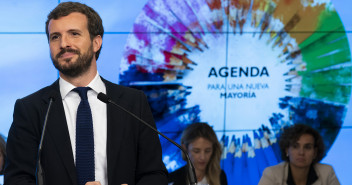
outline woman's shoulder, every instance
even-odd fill
[[[226,174],[224,170],[222,168],[220,174],[222,176],[226,176]]]
[[[317,162],[314,166],[314,168],[317,172],[322,173],[329,173],[334,172],[334,170],[332,166],[328,164],[318,163]]]
[[[263,175],[268,176],[270,176],[280,178],[284,177],[287,172],[288,167],[288,163],[286,162],[282,162],[276,165],[270,166],[265,168],[263,172]]]
[[[333,167],[331,165],[327,164],[320,163],[316,163],[314,166],[315,168],[328,169],[332,169]]]
[[[287,162],[282,162],[278,164],[273,166],[270,166],[264,169],[263,173],[260,180],[259,185],[266,185],[281,184],[286,181],[287,174],[288,164]]]
[[[269,171],[273,171],[280,170],[284,169],[288,164],[287,162],[281,162],[281,163],[271,166],[265,168],[265,170]]]
[[[227,177],[225,171],[221,169],[220,177],[220,181],[221,185],[227,185],[228,184]]]
[[[318,176],[318,181],[324,182],[323,184],[339,185],[341,184],[338,179],[332,166],[328,164],[326,164],[318,163],[314,165],[314,168]]]

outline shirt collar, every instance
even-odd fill
[[[105,85],[101,78],[100,77],[99,73],[97,71],[96,77],[95,75],[94,79],[86,86],[89,87],[98,94],[99,93],[101,92],[106,93]],[[62,99],[66,99],[65,98],[68,94],[69,93],[76,87],[62,78],[60,76],[59,83],[60,89],[60,93],[62,97]]]

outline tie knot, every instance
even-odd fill
[[[87,91],[91,89],[90,87],[78,87],[72,90],[76,92],[77,92],[81,98],[82,100],[86,100],[88,99],[87,96]]]

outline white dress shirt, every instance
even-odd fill
[[[101,79],[98,73],[95,77],[88,85],[91,89],[87,92],[88,100],[91,109],[93,122],[94,141],[95,163],[95,181],[99,181],[103,185],[107,185],[107,160],[106,156],[107,126],[107,108],[106,104],[97,99],[97,95],[100,91],[106,94],[106,88],[104,83]],[[70,137],[74,160],[76,163],[76,151],[75,153],[76,144],[76,119],[78,106],[81,100],[80,96],[77,92],[71,91],[76,87],[60,77],[59,82],[60,87],[60,91],[63,103],[67,124]]]

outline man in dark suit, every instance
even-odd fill
[[[17,101],[15,105],[13,122],[8,135],[7,150],[8,157],[5,167],[5,176],[4,180],[6,185],[23,185],[36,183],[36,173],[38,150],[42,129],[50,98],[54,99],[48,117],[42,149],[41,159],[44,172],[45,185],[74,185],[78,184],[79,171],[76,167],[77,158],[76,129],[77,110],[84,98],[75,91],[76,87],[89,87],[87,94],[91,112],[94,141],[94,168],[95,178],[94,182],[83,182],[87,185],[154,184],[167,184],[167,172],[162,161],[160,140],[156,134],[137,120],[126,113],[116,108],[99,101],[96,97],[99,92],[106,93],[111,99],[150,124],[155,127],[154,121],[145,95],[140,91],[114,84],[100,77],[97,70],[97,60],[101,49],[103,33],[104,33],[101,18],[92,8],[80,3],[66,2],[58,5],[48,16],[46,28],[50,49],[50,54],[54,65],[59,71],[60,78],[51,85]]]

